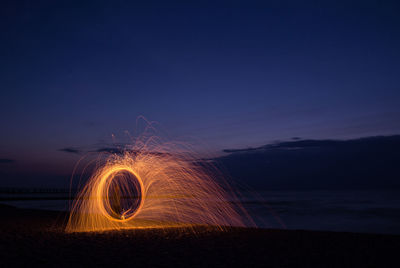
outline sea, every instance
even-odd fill
[[[252,191],[242,192],[239,197],[230,198],[229,202],[242,205],[255,225],[260,228],[288,229],[293,230],[313,230],[347,232],[393,234],[400,234],[400,190],[370,190],[356,191],[352,190],[328,191],[315,190],[311,191],[262,191],[256,192]],[[6,204],[21,208],[63,211],[68,211],[71,204],[71,199],[67,191],[60,192],[0,193],[0,203]]]

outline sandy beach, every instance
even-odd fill
[[[182,229],[154,230],[132,230],[92,233],[79,233],[69,234],[64,232],[66,214],[62,212],[20,209],[1,204],[0,209],[2,217],[0,231],[1,267],[42,266],[67,267],[110,266],[119,267],[123,265],[141,267],[335,267],[399,267],[400,261],[397,254],[400,247],[400,236],[391,235],[285,230],[233,228],[223,232],[211,227],[200,227],[196,229],[196,234]]]

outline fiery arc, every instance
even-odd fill
[[[73,204],[66,230],[68,232],[79,232],[139,228],[163,228],[180,226],[187,227],[193,227],[197,225],[213,225],[223,229],[227,226],[245,226],[244,216],[245,212],[241,205],[233,202],[228,202],[233,193],[227,191],[228,187],[222,187],[217,183],[216,176],[218,172],[193,161],[193,156],[178,152],[169,145],[156,147],[162,153],[153,153],[142,146],[140,150],[127,151],[122,155],[112,154],[101,167],[97,169],[77,196]],[[136,200],[136,206],[121,208],[120,203],[125,200]]]

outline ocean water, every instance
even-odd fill
[[[386,191],[377,190],[373,191],[278,191],[244,192],[239,199],[233,197],[230,202],[241,202],[246,210],[258,227],[263,228],[298,229],[374,233],[400,234],[400,191]],[[68,194],[63,193],[41,194],[25,194],[21,195],[11,194],[0,194],[0,202],[22,208],[29,208],[51,210],[68,210],[71,202],[68,198]]]
[[[257,198],[251,197],[243,200],[244,205],[256,222],[259,227],[316,230],[373,233],[400,234],[400,191],[271,191],[259,193],[264,201],[264,202],[257,201]]]

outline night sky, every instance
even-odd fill
[[[223,4],[201,1],[195,3],[149,2],[145,4],[119,3],[56,1],[10,1],[1,3],[0,82],[0,169],[3,179],[0,186],[63,185],[58,181],[47,178],[68,175],[81,155],[61,149],[87,150],[112,143],[111,134],[118,140],[124,140],[125,131],[134,132],[137,117],[142,115],[150,120],[159,122],[171,138],[192,137],[205,143],[212,153],[223,154],[222,149],[257,147],[279,140],[289,140],[296,136],[305,139],[349,139],[379,135],[391,135],[400,133],[400,9],[392,2],[363,2],[362,6],[330,3],[329,5],[278,3],[251,4],[247,2],[230,1]],[[20,174],[31,174],[29,178]]]

